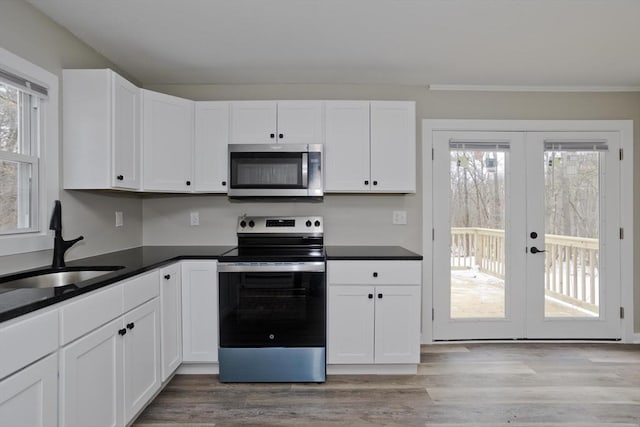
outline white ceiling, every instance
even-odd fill
[[[167,83],[362,83],[440,85],[596,86],[640,87],[640,0],[27,0],[32,4],[144,84]]]

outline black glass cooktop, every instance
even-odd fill
[[[263,246],[261,247],[237,247],[225,253],[219,258],[219,262],[315,262],[319,261],[321,262],[325,260],[325,252],[324,247],[294,247],[272,246]]]

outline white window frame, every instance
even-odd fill
[[[38,180],[37,185],[39,190],[38,199],[34,201],[33,209],[38,210],[33,219],[37,222],[38,230],[30,232],[20,232],[0,235],[0,256],[9,255],[51,249],[53,245],[53,240],[48,229],[48,219],[53,201],[59,198],[59,80],[56,75],[0,47],[0,68],[15,74],[22,76],[47,88],[48,92],[48,99],[37,101],[40,121],[39,132],[37,136],[39,153],[39,163],[33,178]]]

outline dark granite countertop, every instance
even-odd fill
[[[423,256],[399,246],[325,246],[327,260],[422,260]]]
[[[71,288],[27,288],[6,290],[0,288],[0,323],[54,304],[111,284],[176,261],[184,259],[217,259],[224,253],[231,250],[234,246],[144,246],[136,248],[114,252],[67,262],[67,267],[90,266],[123,266],[124,268],[108,273],[97,278],[81,282]],[[0,281],[5,277],[17,274],[13,273],[9,275],[0,276]],[[34,269],[38,270],[46,267]]]

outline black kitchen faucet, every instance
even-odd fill
[[[56,199],[50,223],[50,230],[55,230],[53,258],[52,263],[52,268],[57,269],[64,268],[65,266],[64,255],[67,250],[76,243],[85,237],[81,236],[73,240],[65,241],[62,236],[61,202]]]

